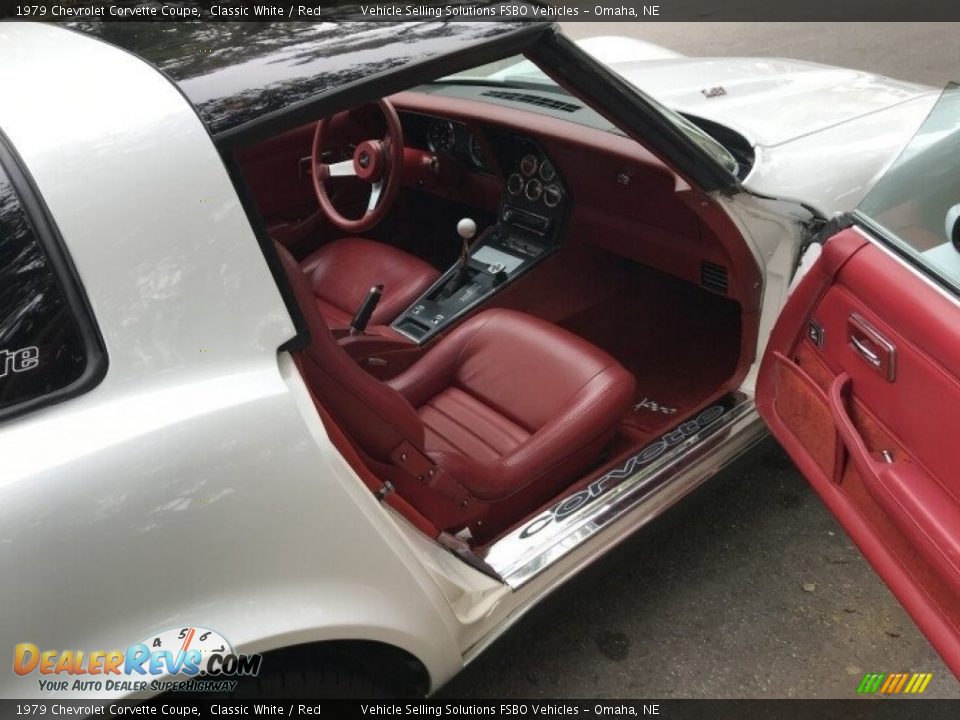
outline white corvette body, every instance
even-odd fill
[[[109,364],[101,382],[83,394],[0,423],[0,654],[25,641],[43,648],[120,649],[171,627],[212,627],[240,653],[264,653],[298,645],[368,641],[400,651],[422,669],[424,689],[437,689],[553,588],[670,506],[765,434],[751,402],[759,359],[797,266],[800,246],[818,221],[854,206],[915,130],[937,95],[929,89],[850,71],[779,60],[696,60],[628,41],[584,43],[586,49],[660,102],[690,116],[722,124],[750,142],[756,158],[740,193],[711,195],[742,236],[763,277],[756,356],[739,389],[743,404],[726,437],[649,502],[624,513],[615,526],[583,530],[583,541],[552,552],[534,572],[528,564],[510,583],[467,563],[376,499],[328,437],[291,354],[283,349],[296,328],[221,156],[192,104],[170,80],[138,57],[91,38],[50,25],[0,24],[0,128],[22,161],[63,239],[100,331]],[[36,677],[7,671],[0,675],[0,697],[48,697]],[[156,691],[126,686],[63,695],[146,697]],[[491,566],[514,550],[503,544],[485,557]]]

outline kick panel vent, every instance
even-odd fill
[[[560,111],[570,113],[580,110],[582,106],[576,104],[543,97],[536,95],[511,91],[491,90],[481,93],[483,96],[523,103]]]
[[[706,261],[701,261],[701,285],[707,289],[722,294],[726,294],[728,289],[728,273],[725,267]]]

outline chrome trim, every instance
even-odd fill
[[[547,207],[552,209],[559,206],[563,199],[563,193],[559,186],[555,184],[550,184],[544,188],[543,195],[543,202]],[[555,193],[555,201],[551,203],[548,199],[551,192]]]
[[[620,466],[602,476],[583,489],[564,498],[532,520],[526,522],[490,547],[483,558],[511,588],[518,589],[619,519],[650,506],[654,511],[645,513],[642,524],[658,515],[765,436],[766,430],[756,411],[753,399],[740,391],[729,395],[646,446]],[[711,418],[700,429],[690,428],[701,416]],[[682,438],[660,453],[659,447],[678,437]],[[670,502],[656,502],[660,495],[669,496]],[[724,412],[715,418],[717,405],[723,405]],[[590,498],[580,503],[574,501],[578,496]],[[649,462],[643,459],[656,452]],[[566,512],[572,501],[575,509]],[[684,437],[684,428],[691,434]]]
[[[328,177],[356,177],[354,162],[352,158],[351,159],[327,165],[327,173]]]
[[[537,178],[533,177],[528,180],[525,185],[524,196],[531,202],[537,202],[542,198],[544,187],[542,182]],[[535,193],[535,197],[531,197],[531,188],[540,188]]]
[[[366,211],[367,214],[372,213],[375,209],[379,201],[383,188],[384,182],[381,180],[371,184],[371,190]]]
[[[850,339],[854,348],[868,363],[879,369],[881,362],[880,356],[872,351],[861,341],[855,337],[851,337]]]
[[[851,346],[855,352],[874,369],[883,375],[888,382],[894,382],[896,378],[897,354],[896,346],[891,342],[872,325],[858,313],[854,312],[849,315],[848,322],[848,338]],[[882,354],[871,349],[856,333],[862,334],[866,340],[874,343]]]
[[[391,329],[415,343],[416,345],[420,345],[422,341],[421,340],[406,332],[399,327],[395,325],[390,325]]]

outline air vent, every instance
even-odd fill
[[[540,107],[571,113],[581,109],[580,105],[531,94],[509,91],[492,90],[481,93],[481,95],[494,98],[533,105]]]
[[[710,290],[722,294],[726,294],[728,287],[728,274],[726,269],[722,266],[706,261],[701,261],[701,285]]]

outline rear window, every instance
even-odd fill
[[[0,421],[13,414],[65,398],[80,391],[102,376],[104,358],[91,321],[84,317],[85,304],[77,286],[71,278],[69,265],[57,246],[52,227],[44,218],[39,200],[0,137]]]

